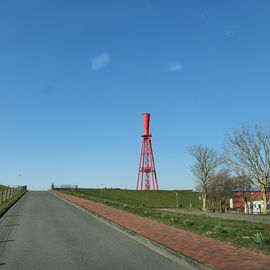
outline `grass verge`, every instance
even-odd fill
[[[6,201],[2,204],[0,206],[0,217],[2,216],[3,212],[15,202],[16,202],[17,199],[22,196],[25,192],[24,190],[23,192],[21,192],[15,195],[10,199]]]
[[[62,192],[101,203],[147,218],[178,228],[186,230],[231,244],[237,247],[245,248],[258,253],[270,255],[270,225],[266,224],[262,224],[243,221],[228,220],[203,216],[197,216],[185,214],[162,212],[150,207],[138,206],[117,201],[94,197],[90,196],[90,194],[80,192],[79,190],[75,191],[62,190]]]
[[[198,209],[199,207],[199,193],[188,190],[185,191],[181,190],[182,191],[152,190],[148,191],[142,190],[138,190],[112,189],[92,189],[82,188],[77,190],[77,192],[91,197],[100,198],[102,194],[102,198],[127,204],[137,206],[143,206],[153,208],[162,208],[160,207],[172,208],[176,207],[176,191],[178,194],[178,204],[180,208],[190,208],[190,207]]]

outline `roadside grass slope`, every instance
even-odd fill
[[[4,211],[18,199],[24,192],[20,192],[18,193],[8,200],[7,200],[1,204],[0,205],[0,217],[3,211]]]
[[[176,192],[178,193],[178,203],[179,207],[188,208],[199,208],[199,193],[190,191],[169,191],[164,190],[152,191],[142,191],[119,189],[101,189],[86,189],[77,189],[77,193],[83,194],[87,197],[102,198],[127,204],[137,206],[143,206],[151,208],[176,208]]]

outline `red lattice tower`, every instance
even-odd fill
[[[152,183],[152,189],[154,190],[158,190],[158,185],[156,173],[153,153],[152,148],[151,138],[152,136],[149,132],[150,114],[148,113],[143,113],[142,116],[144,129],[144,133],[142,136],[142,141],[140,159],[138,173],[136,188],[136,190],[150,190],[150,183]]]

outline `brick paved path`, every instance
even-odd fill
[[[195,234],[184,230],[178,229],[144,218],[98,203],[56,191],[52,191],[58,196],[84,208],[126,228],[173,250],[200,263],[214,268],[230,270],[236,269],[247,270],[270,270],[270,256],[261,255],[242,249],[237,248],[206,237]]]

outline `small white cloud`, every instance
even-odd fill
[[[184,66],[181,64],[171,64],[169,67],[169,71],[174,72],[180,71],[184,69]]]
[[[96,71],[101,69],[108,65],[110,61],[109,56],[107,52],[105,52],[95,57],[91,60],[91,69],[92,71]]]

